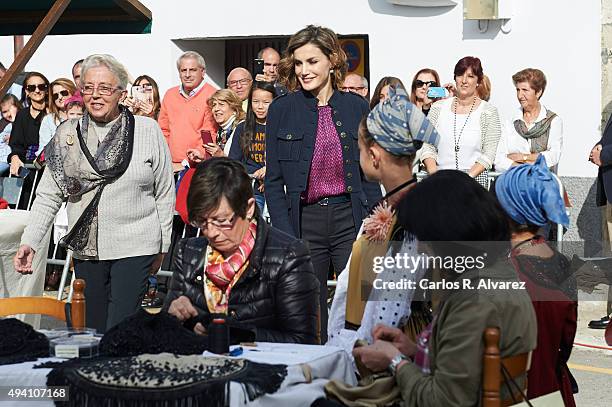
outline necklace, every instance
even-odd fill
[[[522,247],[529,243],[529,244],[533,245],[535,241],[539,239],[540,237],[539,235],[535,235],[531,237],[521,241],[511,248],[509,253],[508,254],[508,258],[510,258],[513,252],[514,253],[518,255],[522,250]]]
[[[457,112],[458,102],[457,98],[454,99],[454,109],[453,111],[454,115],[453,126],[454,146],[455,156],[456,170],[459,170],[458,161],[458,154],[460,149],[460,145],[459,145],[461,137],[470,117],[476,102],[476,97],[475,95],[467,117],[460,131],[458,137],[456,131]]]
[[[383,196],[383,200],[386,200],[391,196],[395,194],[407,186],[412,184],[416,182],[416,180],[414,177],[409,180],[403,183],[392,190],[386,193],[384,197]]]

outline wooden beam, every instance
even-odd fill
[[[152,15],[151,11],[138,0],[114,0],[114,2],[128,14],[139,21],[145,19],[150,20],[152,19]]]
[[[12,83],[17,74],[23,70],[46,36],[51,30],[71,2],[71,0],[56,0],[23,49],[19,53],[4,76],[0,80],[0,95],[4,95]]]
[[[24,47],[24,39],[23,35],[15,35],[14,37],[13,35],[14,43],[14,58],[16,58],[19,53]]]
[[[127,14],[123,10],[115,9],[86,9],[74,10],[70,9],[65,11],[59,19],[60,22],[82,22],[119,21],[143,21],[142,17],[138,20]],[[3,12],[0,16],[0,25],[5,24],[39,24],[44,18],[47,11],[39,10],[34,11],[13,11]]]

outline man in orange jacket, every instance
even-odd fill
[[[206,130],[215,135],[217,126],[213,118],[212,113],[207,103],[210,96],[216,91],[214,87],[204,81],[206,70],[204,58],[195,51],[187,51],[181,55],[177,61],[177,67],[180,75],[181,85],[169,89],[164,96],[161,107],[158,122],[169,146],[172,158],[174,172],[180,171],[183,167],[182,161],[186,159],[187,150],[195,148],[202,148],[201,130]]]

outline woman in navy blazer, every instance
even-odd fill
[[[347,72],[346,55],[342,49],[335,33],[329,29],[310,25],[292,36],[279,66],[279,74],[282,82],[290,92],[276,99],[269,108],[266,130],[266,151],[267,171],[265,181],[265,193],[272,225],[294,236],[303,238],[309,245],[315,270],[321,285],[321,338],[327,338],[327,282],[330,261],[339,273],[345,266],[358,230],[369,208],[381,198],[380,185],[366,181],[359,165],[358,132],[359,121],[369,112],[368,103],[360,95],[338,91]]]

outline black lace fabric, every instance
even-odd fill
[[[93,359],[72,359],[62,362],[48,362],[35,366],[35,368],[53,368],[47,377],[47,386],[70,386],[70,401],[55,401],[58,406],[157,406],[161,407],[182,406],[229,406],[229,382],[240,383],[250,401],[264,394],[276,392],[287,375],[287,366],[262,364],[245,360],[200,356],[207,347],[207,338],[185,329],[177,319],[165,313],[150,314],[142,310],[114,327],[105,334],[100,344],[100,357]]]
[[[105,334],[100,343],[100,354],[107,356],[133,356],[145,353],[160,353],[165,352],[184,355],[199,355],[208,349],[208,340],[206,336],[198,335],[184,327],[179,320],[163,311],[157,314],[150,314],[141,308],[137,313],[125,319],[120,323],[112,328]]]
[[[0,365],[21,363],[28,361],[34,361],[41,357],[49,357],[49,341],[45,335],[34,330],[33,327],[15,318],[7,318],[5,319],[0,319]]]
[[[88,360],[72,359],[53,369],[47,376],[47,386],[70,386],[70,401],[55,403],[60,406],[108,406],[113,405],[129,407],[144,406],[160,407],[183,406],[229,406],[230,382],[240,383],[250,401],[265,394],[273,393],[279,389],[287,374],[287,367],[283,365],[272,365],[256,363],[241,359],[213,358],[194,355],[181,356],[167,353],[153,355],[147,354],[137,356]]]

